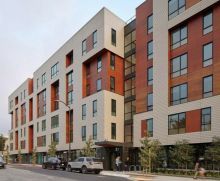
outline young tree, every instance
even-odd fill
[[[2,151],[3,153],[5,146],[5,139],[1,133],[0,138],[0,151]]]
[[[37,160],[37,148],[35,147],[32,152],[32,163],[35,167]]]
[[[146,172],[147,172],[147,168],[149,171],[149,173],[151,173],[153,166],[156,165],[159,160],[157,158],[158,154],[162,151],[161,143],[157,140],[149,140],[146,136],[144,139],[140,140],[142,147],[141,146],[139,155],[141,163],[141,164]]]
[[[205,157],[206,159],[211,161],[213,165],[212,168],[213,166],[213,170],[215,169],[215,165],[217,164],[219,168],[220,164],[219,166],[220,160],[220,137],[213,137],[213,141],[212,143],[205,152]]]
[[[95,149],[93,148],[94,144],[91,135],[88,140],[87,140],[85,144],[86,144],[84,148],[83,149],[83,155],[86,156],[90,157],[91,155],[91,157],[95,156]]]
[[[173,148],[170,149],[170,153],[171,159],[173,162],[173,163],[177,164],[178,168],[179,168],[184,165],[186,169],[188,168],[188,164],[193,160],[194,149],[189,143],[187,140],[183,140],[181,141],[177,141],[173,147]]]
[[[22,163],[22,159],[21,148],[19,148],[18,153],[18,161],[20,165]]]
[[[55,157],[56,155],[56,151],[57,151],[56,147],[57,143],[56,142],[52,142],[50,146],[49,144],[48,155],[51,157]]]

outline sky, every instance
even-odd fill
[[[104,6],[126,21],[135,15],[135,8],[145,0],[0,0],[0,81],[1,85],[0,90],[0,133],[7,135],[10,129],[11,119],[8,113],[8,96],[21,84],[28,78],[32,78],[33,72],[37,69],[60,47],[76,32],[98,12]]]

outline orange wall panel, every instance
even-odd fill
[[[197,132],[201,131],[201,110],[192,110],[194,111],[190,111],[186,113],[186,133]]]

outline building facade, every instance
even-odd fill
[[[145,136],[158,140],[165,146],[173,145],[178,140],[187,139],[192,145],[205,145],[212,141],[213,136],[220,136],[220,50],[220,24],[218,20],[220,16],[220,0],[170,0],[166,1],[156,0],[147,0],[136,9],[136,17],[129,22],[125,22],[105,8],[99,12],[54,54],[33,74],[33,78],[27,80],[9,96],[9,112],[11,116],[11,128],[9,137],[10,153],[15,159],[19,151],[23,154],[25,162],[30,162],[33,149],[37,148],[39,164],[45,159],[48,147],[53,141],[57,142],[58,155],[66,156],[70,141],[73,158],[79,156],[89,137],[94,140],[97,155],[105,160],[104,165],[106,169],[114,169],[114,160],[117,155],[129,156],[133,164],[138,164],[138,149],[141,145],[139,140]],[[62,101],[70,107],[71,111],[63,104],[56,100]]]

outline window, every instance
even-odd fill
[[[126,143],[131,143],[133,140],[133,124],[125,124],[124,131],[124,139]]]
[[[39,122],[37,122],[37,134],[39,131]]]
[[[82,141],[86,141],[86,126],[82,126],[81,132],[82,140]]]
[[[53,143],[54,142],[58,144],[59,142],[59,132],[58,132],[51,134],[51,142]]]
[[[169,0],[168,5],[169,3],[168,7],[169,11],[169,19],[171,19],[175,17],[184,11],[185,11],[185,0]]]
[[[58,68],[58,63],[55,64],[55,65],[51,67],[51,79],[52,79],[56,76],[57,76],[59,71]]]
[[[187,74],[187,65],[188,67],[187,63],[188,65],[187,61],[188,62],[187,58],[187,54],[183,54],[185,55],[182,55],[172,59],[171,62],[171,76],[172,78],[177,77],[182,75]]]
[[[59,116],[57,115],[52,117],[51,118],[51,129],[59,127]]]
[[[73,64],[74,59],[73,50],[67,54],[66,57],[66,67],[68,67]]]
[[[102,69],[102,60],[101,55],[99,58],[98,56],[97,63],[97,72],[100,72]]]
[[[46,145],[46,135],[42,136],[42,146],[45,147]]]
[[[153,57],[153,41],[149,41],[151,42],[148,42],[147,47],[147,51],[148,59],[152,59]]]
[[[94,100],[93,103],[93,116],[94,118],[97,114],[97,100]]]
[[[213,14],[214,13],[210,12],[209,13],[203,16],[203,33],[204,35],[208,33],[213,31]]]
[[[153,31],[153,15],[149,15],[151,16],[148,16],[147,21],[147,27],[148,33],[154,32]]]
[[[179,47],[187,43],[187,34],[188,34],[187,30],[187,26],[183,26],[179,28],[178,28],[171,32],[171,48],[174,49]]]
[[[181,85],[179,85],[171,88],[171,105],[175,105],[187,102],[188,88],[187,83]]]
[[[67,98],[68,100],[67,101],[68,106],[69,105],[73,104],[73,91],[69,91],[71,92],[68,92]]]
[[[41,78],[42,78],[42,83],[41,81],[43,87],[46,83],[46,73],[44,73]]]
[[[111,100],[111,114],[112,116],[116,116],[116,100],[112,99]]]
[[[116,46],[116,30],[112,29],[111,30],[111,41],[113,46]]]
[[[67,76],[68,86],[72,86],[73,84],[73,72],[71,70],[71,72],[67,74]]]
[[[85,120],[86,118],[86,104],[82,105],[82,120]]]
[[[124,51],[126,55],[128,52],[134,52],[134,51],[136,47],[136,32],[135,30],[126,35],[125,36],[124,45],[125,43]]]
[[[87,49],[86,44],[86,38],[82,43],[82,56],[86,54]]]
[[[213,59],[213,44],[212,42],[204,45],[203,46],[203,67],[208,67],[206,66],[212,65]]]
[[[21,138],[23,136],[23,132],[21,128],[20,133]]]
[[[39,87],[39,78],[37,78],[37,90]]]
[[[115,54],[111,53],[110,64],[111,69],[114,70],[115,70]]]
[[[112,77],[111,75],[110,80],[110,91],[115,92],[115,77]]]
[[[24,137],[26,137],[26,128],[24,128]]]
[[[23,93],[22,91],[21,93],[21,97],[20,98],[22,102]]]
[[[152,111],[153,109],[153,93],[149,93],[147,96],[147,111]]]
[[[186,129],[186,114],[184,113],[180,113],[178,114],[170,115],[168,119],[169,119],[168,122],[169,122],[168,125],[169,126],[168,130],[168,134],[170,135],[181,134],[185,133]]]
[[[45,147],[46,145],[46,135],[38,137],[37,138],[37,147]]]
[[[43,120],[42,123],[42,132],[45,131],[46,131],[46,120]]]
[[[151,118],[152,119],[147,119],[147,137],[153,137],[153,119]]]
[[[205,108],[201,110],[202,114],[201,112],[202,116],[201,114],[202,117],[201,128],[202,131],[211,131],[211,108]]]
[[[116,140],[116,123],[111,123],[111,139]]]
[[[101,91],[102,89],[102,84],[101,80],[103,79],[98,79],[96,83],[97,91]]]
[[[148,76],[147,74],[148,84],[149,85],[153,85],[153,67],[150,67],[147,72]]]
[[[93,32],[93,48],[97,46],[97,30]]]
[[[23,91],[24,99],[26,98],[26,90]]]
[[[203,96],[204,98],[212,96],[213,92],[213,76],[212,75],[210,76],[204,77],[203,80]]]
[[[97,123],[94,123],[93,126],[93,140],[97,140]]]

